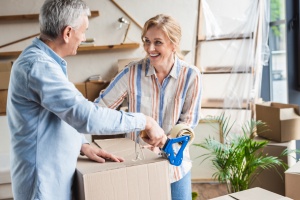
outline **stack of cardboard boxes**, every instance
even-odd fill
[[[296,145],[295,141],[300,139],[300,126],[299,105],[284,104],[271,102],[264,102],[266,103],[256,104],[256,120],[260,120],[268,125],[268,130],[259,130],[257,131],[259,135],[255,140],[265,140],[269,141],[268,145],[262,151],[269,156],[279,157],[288,165],[288,169],[286,171],[282,166],[272,170],[264,170],[254,181],[248,190],[226,195],[212,199],[213,200],[258,200],[288,200],[292,199],[296,200],[300,200],[300,194],[298,191],[300,180],[300,162],[296,162],[295,153],[290,153],[289,156],[283,156],[281,155],[284,150],[292,151],[296,149]]]
[[[264,170],[253,183],[251,187],[260,187],[273,192],[296,200],[300,200],[300,193],[296,190],[298,190],[297,184],[295,184],[297,180],[300,181],[300,163],[296,163],[296,153],[290,153],[289,156],[282,156],[281,153],[286,149],[292,151],[296,149],[296,145],[295,141],[300,139],[300,124],[299,107],[298,105],[269,102],[266,102],[256,105],[256,119],[266,123],[268,126],[268,130],[264,131],[258,130],[259,136],[256,140],[269,140],[269,144],[263,151],[270,156],[279,157],[288,165],[289,169],[285,171],[282,167],[278,167],[277,170]]]

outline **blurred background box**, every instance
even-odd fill
[[[300,200],[299,184],[300,182],[300,162],[298,161],[297,163],[290,168],[285,172],[285,179],[286,181],[285,186],[286,196],[291,198],[295,200]]]
[[[0,62],[0,90],[7,89],[8,89],[9,82],[11,69],[12,65],[12,62]]]
[[[80,83],[74,83],[75,87],[80,91],[85,98],[87,98],[86,89],[86,83],[84,82]]]
[[[88,100],[93,102],[95,99],[99,97],[99,95],[100,91],[104,89],[108,86],[109,82],[86,82],[86,96]]]
[[[269,130],[265,131],[258,130],[259,136],[278,142],[287,142],[293,140],[300,140],[300,125],[299,106],[292,104],[286,104],[271,102],[264,102],[266,103],[256,104],[256,120],[260,120],[268,125]]]
[[[270,169],[266,169],[264,170],[258,175],[250,186],[250,188],[259,187],[278,194],[285,196],[285,173],[284,175],[285,169],[282,167],[275,167],[277,168]],[[265,139],[266,138],[256,137],[254,140],[258,141],[265,140],[269,141],[269,144],[263,149],[263,153],[268,155],[269,156],[279,157],[281,159],[290,167],[294,165],[296,162],[296,154],[294,153],[289,154],[289,156],[284,156],[280,157],[280,156],[285,149],[291,150],[289,151],[295,150],[296,146],[296,144],[295,140],[283,143],[279,143]]]

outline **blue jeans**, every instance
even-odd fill
[[[192,195],[191,192],[191,172],[188,172],[183,178],[176,182],[172,183],[171,184],[171,192],[172,200],[191,200]]]

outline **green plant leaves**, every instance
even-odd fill
[[[268,129],[267,125],[263,122],[259,121],[251,120],[242,127],[242,134],[233,134],[231,131],[234,124],[235,123],[229,124],[230,118],[226,117],[223,112],[220,116],[211,117],[205,122],[214,121],[218,121],[223,132],[223,143],[210,137],[205,139],[202,143],[193,145],[208,150],[208,153],[198,156],[204,158],[202,162],[206,161],[210,159],[216,171],[212,176],[220,182],[227,184],[228,193],[230,193],[248,189],[251,183],[262,170],[275,168],[282,165],[285,169],[287,166],[280,158],[269,156],[263,153],[263,148],[268,145],[268,141],[259,141],[253,140],[257,135],[257,131],[267,131]]]

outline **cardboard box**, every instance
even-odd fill
[[[272,140],[279,142],[287,142],[292,140],[296,140],[300,139],[300,125],[299,106],[292,104],[285,104],[270,102],[260,104],[256,104],[256,119],[266,123],[269,127],[269,131],[264,131],[258,130],[260,136]]]
[[[95,142],[103,149],[113,154],[121,156],[125,158],[125,162],[118,163],[114,162],[98,163],[89,160],[85,157],[79,157],[76,170],[75,187],[75,199],[84,200],[97,200],[101,199],[110,200],[167,200],[171,199],[169,175],[168,161],[147,149],[143,149],[143,154],[145,159],[135,161],[135,144],[132,140],[124,138],[118,139],[96,140]]]
[[[86,89],[86,85],[83,81],[83,83],[74,83],[75,87],[80,91],[85,98],[87,98]]]
[[[285,173],[284,175],[285,170],[282,166],[271,169],[266,169],[261,172],[254,180],[251,184],[249,188],[259,187],[278,194],[285,196]],[[288,149],[289,150],[295,150],[296,148],[296,141],[294,140],[289,142],[283,143],[278,143],[273,141],[269,141],[268,145],[263,149],[263,153],[268,155],[269,156],[279,157],[285,163],[290,167],[294,165],[297,161],[293,158],[297,155],[294,153],[289,156],[280,156],[284,150]],[[267,140],[267,139],[262,138],[259,137],[255,138],[256,141]]]
[[[104,89],[108,86],[109,82],[86,82],[86,90],[87,98],[89,101],[93,101],[97,98],[98,98],[100,91]]]
[[[7,89],[8,89],[9,81],[10,77],[10,73],[12,64],[11,62],[0,62],[0,90]]]
[[[291,198],[295,200],[300,200],[299,184],[300,182],[300,162],[297,162],[294,166],[290,167],[285,173],[285,179],[286,181],[285,186],[286,196]]]
[[[293,200],[291,199],[274,193],[258,187],[254,188],[230,194],[215,198],[211,199],[212,200]]]
[[[0,90],[0,115],[5,115],[6,113],[7,97],[8,90]]]

